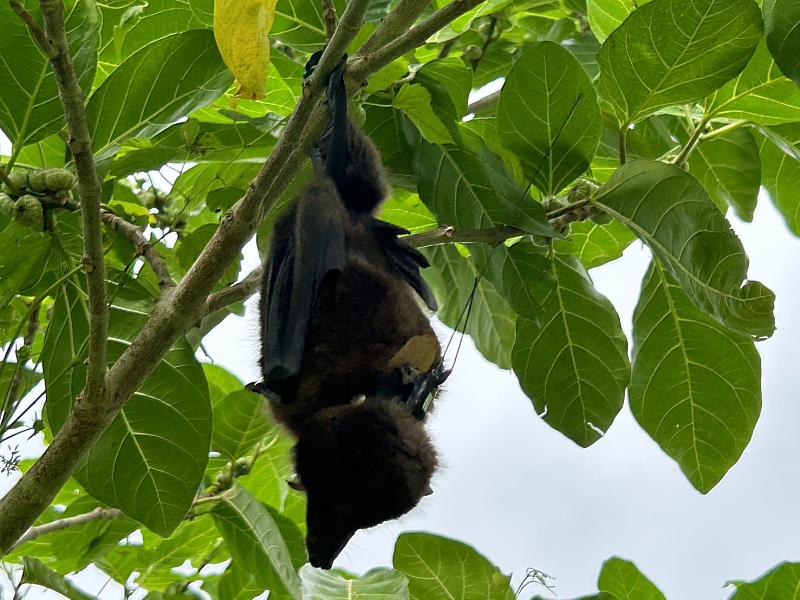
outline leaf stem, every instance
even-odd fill
[[[707,123],[706,117],[703,117],[689,139],[680,152],[673,161],[673,165],[681,166],[689,156],[696,145],[700,140],[704,129]]]
[[[710,132],[702,134],[700,140],[702,141],[715,138],[726,134],[739,128],[740,128],[749,122],[742,120],[733,122],[715,129]]]
[[[624,165],[627,159],[626,138],[627,132],[629,127],[628,123],[625,123],[620,126],[619,135],[619,159],[620,165]]]

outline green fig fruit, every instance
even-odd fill
[[[471,44],[466,47],[463,54],[466,59],[473,60],[477,60],[481,58],[483,53],[481,48],[477,45]]]
[[[4,192],[0,192],[0,215],[5,216],[11,216],[13,212],[14,206],[14,202],[11,196]]]
[[[22,225],[42,231],[44,222],[44,213],[42,205],[37,197],[29,195],[23,195],[14,203],[13,212],[13,216],[16,222]]]
[[[54,169],[56,168],[46,170],[46,180],[47,188],[52,191],[66,191],[71,190],[75,182],[75,176],[70,172],[64,169]]]
[[[14,171],[7,175],[8,179],[11,184],[3,183],[2,187],[2,191],[13,196],[17,196],[23,193],[27,183],[27,174],[20,171]]]
[[[42,193],[47,191],[48,189],[46,178],[47,172],[44,170],[35,170],[28,174],[28,178],[27,180],[29,189],[36,192]]]

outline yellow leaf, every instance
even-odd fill
[[[273,24],[277,0],[215,0],[214,13],[214,31],[216,42],[225,63],[236,78],[238,86],[236,97],[248,99],[261,99],[265,96],[270,50],[268,34]]]

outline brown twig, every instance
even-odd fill
[[[390,63],[397,58],[425,43],[428,38],[458,17],[478,5],[483,0],[454,0],[421,23],[374,52],[366,56],[353,58],[349,76],[357,81],[364,80],[368,74],[374,72]]]
[[[357,52],[356,56],[365,56],[375,51],[375,49],[400,36],[407,31],[432,0],[399,0],[393,10],[385,17],[372,34]]]
[[[116,518],[122,515],[121,511],[117,509],[107,509],[98,507],[89,512],[74,516],[56,520],[48,523],[30,528],[17,542],[14,546],[15,548],[44,535],[97,520],[108,520]]]
[[[39,0],[44,22],[45,40],[40,40],[39,32],[33,27],[31,31],[45,53],[49,56],[64,110],[70,136],[68,143],[76,166],[77,186],[82,208],[83,257],[82,262],[86,274],[90,325],[86,387],[77,402],[86,404],[91,410],[101,406],[104,399],[106,367],[106,350],[108,323],[108,312],[106,302],[105,268],[100,217],[101,185],[96,171],[90,136],[84,108],[85,98],[75,73],[66,37],[64,15],[64,4],[62,0]],[[25,20],[31,29],[32,24]]]
[[[333,4],[332,0],[320,0],[323,11],[323,18],[325,26],[327,39],[331,40],[335,32],[337,23],[337,17],[336,10]]]
[[[235,303],[245,300],[254,294],[258,289],[262,274],[262,268],[258,267],[245,277],[242,281],[227,287],[213,294],[208,297],[207,308],[209,314]]]
[[[149,241],[145,238],[141,229],[119,216],[107,210],[101,210],[101,219],[105,224],[124,235],[134,246],[138,255],[144,257],[152,269],[158,280],[160,289],[170,288],[176,285],[163,258]]]

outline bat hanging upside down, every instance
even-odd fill
[[[307,493],[307,547],[312,565],[328,569],[355,531],[404,515],[431,491],[430,484],[437,456],[422,423],[434,392],[450,373],[443,368],[440,345],[414,293],[434,311],[437,303],[418,270],[429,265],[424,256],[397,237],[409,232],[373,217],[388,192],[378,152],[366,135],[347,118],[343,60],[329,79],[327,97],[332,122],[312,152],[315,171],[313,182],[296,198],[275,226],[261,288],[262,382],[250,386],[268,397],[274,415],[295,435],[294,459],[300,487]],[[315,66],[319,53],[309,61],[308,70]]]

